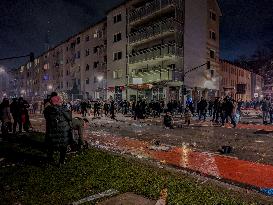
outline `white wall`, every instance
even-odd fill
[[[198,66],[207,62],[207,2],[204,0],[185,0],[185,22],[184,45],[184,66],[185,72],[190,69],[194,67]],[[209,87],[209,84],[206,82],[205,77],[206,67],[197,70],[188,74],[185,78],[185,82],[186,86],[193,87],[200,87],[202,88]]]

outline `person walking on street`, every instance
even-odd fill
[[[111,119],[115,119],[115,101],[112,99],[110,103],[110,113]]]
[[[231,98],[230,97],[226,97],[224,101],[223,106],[224,116],[222,120],[222,126],[224,126],[226,120],[227,121],[229,117],[231,119],[231,123],[233,126],[233,128],[236,128],[236,123],[234,119],[234,113],[235,107]]]
[[[201,97],[201,99],[198,104],[199,114],[199,120],[201,121],[202,115],[203,117],[204,122],[206,119],[207,108],[208,104],[206,100],[205,101],[204,97]]]
[[[270,101],[270,97],[269,96],[265,96],[267,97],[263,99],[261,104],[261,108],[263,113],[263,124],[267,124],[269,122],[267,121],[270,115],[270,110],[272,106]]]

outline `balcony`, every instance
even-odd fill
[[[177,0],[155,0],[149,3],[148,3],[144,6],[131,10],[129,14],[129,23],[131,24],[138,21],[150,16],[154,14],[170,7],[174,6]]]
[[[136,53],[129,56],[129,65],[134,66],[138,66],[142,64],[152,63],[152,61],[156,61],[155,62],[163,60],[170,60],[177,56],[183,57],[183,48],[177,47],[177,45],[175,44],[165,44],[159,46],[144,50]]]
[[[148,41],[153,40],[159,37],[160,36],[166,36],[170,34],[176,32],[174,31],[178,30],[179,25],[175,20],[174,18],[171,18],[164,20],[154,24],[154,25],[142,28],[142,29],[135,32],[131,33],[129,37],[129,41],[130,45],[134,45],[142,43],[146,43]]]

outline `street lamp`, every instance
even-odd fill
[[[47,87],[50,92],[53,88],[53,86],[52,85],[48,85],[48,87]]]
[[[103,79],[103,76],[98,76],[97,78],[100,83]]]

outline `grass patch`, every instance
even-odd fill
[[[115,189],[122,193],[127,192],[132,192],[154,199],[158,198],[161,190],[166,186],[169,193],[168,200],[168,204],[191,204],[189,205],[200,204],[259,204],[258,200],[243,198],[240,194],[220,188],[210,184],[201,184],[191,177],[156,168],[145,163],[122,157],[113,155],[99,150],[91,149],[81,154],[69,157],[68,162],[64,167],[60,168],[52,166],[38,166],[27,164],[20,166],[0,168],[0,198],[1,204],[11,204],[18,203],[30,205],[47,204],[69,204],[82,198],[88,196],[110,189]],[[0,144],[0,149],[4,147]],[[24,152],[23,148],[19,151]]]

